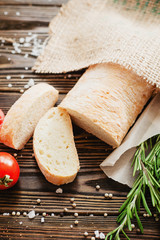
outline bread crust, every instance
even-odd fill
[[[107,63],[93,65],[85,72],[70,92],[66,96],[60,105],[62,107],[66,109],[71,116],[74,122],[78,125],[107,143],[114,147],[118,147],[121,143],[127,132],[134,122],[153,92],[153,87],[147,83],[140,77],[131,71],[125,69],[117,64]]]
[[[39,119],[36,115],[36,114],[41,116],[38,117],[42,117],[42,113],[43,115],[48,109],[54,105],[58,98],[58,91],[50,85],[45,83],[40,83],[36,85],[35,85],[26,91],[12,106],[5,117],[0,133],[0,142],[1,142],[10,147],[18,150],[22,149],[28,140],[29,140],[33,133],[35,127]],[[35,122],[30,122],[27,124],[33,125],[30,130],[31,131],[25,132],[23,130],[23,123],[29,121],[30,115],[31,114],[35,114]],[[44,95],[46,100],[47,98],[47,105],[43,107],[43,97]],[[42,108],[38,110],[39,112],[37,113],[37,104],[38,102],[41,107]],[[23,141],[19,141],[18,137],[20,136],[23,135]]]

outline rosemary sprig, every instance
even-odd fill
[[[129,238],[125,232],[124,229],[128,227],[129,231],[132,231],[133,225],[130,223],[135,216],[139,228],[142,234],[143,232],[143,227],[140,219],[138,214],[140,213],[140,206],[142,205],[145,209],[149,216],[153,216],[148,206],[147,201],[145,197],[145,193],[149,190],[149,192],[152,204],[155,208],[158,213],[160,213],[160,191],[159,193],[160,185],[160,134],[140,144],[134,156],[132,164],[133,168],[133,177],[138,171],[138,176],[135,181],[132,188],[128,194],[125,202],[124,202],[119,210],[119,215],[117,219],[119,226],[115,229],[106,235],[105,240],[110,239],[120,240],[120,233],[122,233],[128,240]]]

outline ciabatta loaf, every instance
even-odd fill
[[[31,137],[36,126],[39,120],[50,108],[54,106],[58,98],[58,92],[55,88],[48,84],[44,83],[40,83],[35,85],[26,91],[13,105],[8,112],[5,118],[1,129],[0,136],[0,141],[6,145],[15,149],[22,149],[26,143]]]
[[[66,184],[67,183],[72,182],[75,178],[79,169],[79,161],[75,145],[70,117],[66,110],[59,108],[52,108],[42,117],[37,125],[34,133],[33,144],[34,151],[37,162],[42,172],[48,181],[56,185]]]
[[[127,132],[134,122],[137,117],[152,94],[153,87],[147,83],[140,77],[130,71],[123,68],[118,65],[109,63],[105,63],[103,64],[98,64],[90,67],[82,76],[77,83],[64,99],[60,105],[61,107],[65,108],[72,117],[75,123],[86,130],[99,138],[105,142],[115,147],[119,146]]]

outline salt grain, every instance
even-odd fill
[[[91,237],[91,240],[95,240],[95,237]]]
[[[31,219],[35,218],[35,211],[33,210],[29,212],[28,215],[29,219]]]
[[[70,225],[71,230],[73,227],[73,225]]]
[[[16,212],[14,210],[12,213],[12,216],[15,216],[16,214]]]
[[[74,216],[77,217],[78,217],[78,213],[74,213]]]
[[[72,206],[74,208],[76,208],[76,203],[73,203]]]
[[[98,238],[100,237],[99,231],[97,229],[95,232],[94,230],[95,237]]]
[[[45,217],[46,215],[45,211],[43,214],[42,212],[42,216]]]
[[[16,12],[16,16],[20,16],[20,12]]]
[[[17,212],[16,215],[19,216],[20,216],[20,212]]]
[[[104,217],[107,217],[109,215],[106,213],[104,213]]]
[[[20,93],[24,93],[24,90],[22,89],[20,89]]]
[[[84,236],[87,237],[88,236],[88,232],[84,232]]]
[[[12,154],[15,156],[13,157],[17,157],[17,153]]]
[[[54,213],[51,213],[51,216],[54,216]]]
[[[3,213],[3,216],[9,216],[11,214],[9,213]]]
[[[113,196],[113,195],[111,192],[109,195],[108,195],[111,200]]]
[[[74,224],[77,225],[78,225],[79,221],[78,223],[78,220],[75,220]]]
[[[18,223],[20,224],[21,226],[23,222],[22,221]]]
[[[20,43],[24,43],[25,39],[24,38],[20,38],[19,41]]]
[[[96,185],[96,190],[99,190],[100,188],[100,186],[98,185]]]
[[[27,213],[25,212],[23,212],[23,216],[27,216]]]
[[[131,224],[131,228],[134,229],[135,227],[135,225],[133,224]]]
[[[70,201],[72,203],[76,200],[73,198],[71,198]]]
[[[7,75],[9,76],[6,76],[6,79],[9,80],[11,79],[11,76]]]
[[[45,221],[43,216],[41,219],[41,223],[44,223]]]
[[[20,79],[24,79],[24,75],[19,76],[22,78]]]
[[[102,239],[105,239],[105,237],[104,233],[101,232],[99,236],[101,240]]]
[[[62,188],[58,188],[56,191],[57,194],[62,194],[63,193],[63,189]]]
[[[110,196],[108,195],[110,194],[106,193],[104,194],[105,198],[108,198]]]
[[[28,67],[25,67],[25,70],[28,70]]]
[[[14,50],[12,50],[11,53],[14,54],[17,52]]]
[[[5,10],[4,15],[8,15],[8,12],[6,11]]]
[[[66,208],[64,208],[64,212],[68,212],[68,209]]]
[[[41,200],[39,199],[37,199],[37,204],[40,204],[41,202]]]
[[[10,87],[11,89],[12,86],[11,82],[10,84],[9,82],[8,87]]]

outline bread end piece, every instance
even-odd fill
[[[8,112],[5,117],[0,133],[0,141],[6,145],[17,150],[22,149],[32,135],[35,128],[39,120],[50,108],[54,106],[58,98],[58,92],[55,88],[50,85],[46,83],[40,83],[35,85],[29,89],[13,104]]]
[[[59,185],[66,184],[72,182],[75,178],[80,168],[78,156],[74,141],[72,126],[71,120],[69,115],[66,110],[59,107],[55,108],[51,108],[40,120],[36,127],[34,134],[33,142],[33,146],[35,157],[39,167],[46,179],[50,182],[55,185]]]

